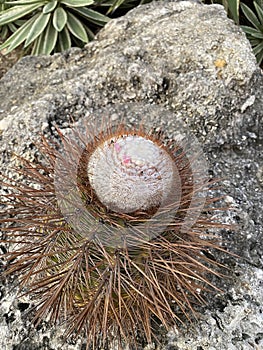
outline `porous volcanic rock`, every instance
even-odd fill
[[[235,209],[226,213],[221,219],[237,226],[236,232],[228,233],[228,249],[241,257],[237,258],[217,254],[218,262],[228,265],[227,277],[214,281],[224,293],[207,297],[208,305],[199,309],[198,319],[166,334],[160,329],[160,349],[181,350],[246,350],[263,348],[262,235],[263,209],[263,128],[262,124],[263,102],[263,75],[256,62],[244,33],[228,18],[222,6],[216,5],[204,5],[195,1],[175,1],[171,2],[158,2],[137,7],[123,17],[110,21],[95,39],[83,49],[73,48],[65,53],[48,56],[22,58],[0,81],[0,168],[3,173],[15,177],[12,167],[15,163],[14,152],[33,160],[38,158],[39,154],[34,144],[43,132],[50,139],[57,137],[55,125],[67,133],[72,117],[78,125],[94,118],[111,118],[116,121],[120,118],[129,124],[147,115],[147,122],[162,128],[169,136],[181,132],[192,133],[202,147],[207,160],[210,174],[223,180],[223,186],[218,190],[218,194],[227,194],[226,201]],[[66,350],[81,349],[80,341],[62,343],[63,326],[51,327],[48,322],[42,322],[37,330],[31,325],[30,297],[17,297],[16,275],[6,281],[1,277],[0,298],[0,348],[4,350],[62,349]],[[6,247],[2,243],[0,247],[4,253]]]

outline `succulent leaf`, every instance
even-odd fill
[[[39,8],[39,6],[44,5],[45,2],[43,1],[36,3],[29,5],[31,4],[24,6],[16,6],[11,8],[4,11],[0,14],[0,26],[8,23],[13,22],[18,19],[23,17],[28,14]]]
[[[245,33],[249,34],[256,38],[263,39],[263,32],[260,31],[251,27],[247,26],[241,26],[241,27]]]
[[[108,11],[108,13],[112,13],[126,1],[124,0],[114,0],[112,5],[111,6]]]
[[[256,55],[260,54],[261,51],[263,51],[263,41],[261,42],[254,47],[253,50],[254,54]]]
[[[27,37],[32,25],[38,16],[38,14],[36,15],[26,22],[16,31],[1,45],[0,46],[0,50],[1,50],[8,47],[7,53],[11,52],[11,51],[17,47],[26,40]]]
[[[51,14],[49,13],[46,14],[42,12],[40,13],[39,13],[38,17],[35,21],[30,30],[27,37],[24,47],[26,47],[32,43],[45,29],[49,21]]]
[[[84,25],[86,31],[88,36],[89,40],[93,40],[95,36],[95,35],[90,29],[88,26]]]
[[[53,11],[54,11],[57,6],[58,2],[57,0],[53,0],[55,1],[51,1],[46,4],[43,8],[43,13],[49,13]]]
[[[74,8],[74,13],[76,13],[89,20],[89,21],[100,25],[109,22],[110,18],[98,12],[88,8],[84,8]]]
[[[87,43],[88,41],[88,37],[86,32],[85,29],[82,24],[72,13],[68,12],[67,15],[68,20],[67,21],[67,27],[68,29],[72,34],[83,42]]]
[[[227,2],[228,8],[236,24],[237,23],[238,25],[239,21],[239,12],[240,0],[228,0]]]
[[[67,28],[65,26],[64,29],[60,32],[58,34],[58,47],[59,51],[64,51],[70,48],[71,46],[71,41],[70,34]]]
[[[261,49],[261,50],[257,55],[257,60],[259,64],[260,65],[263,61],[263,49]]]
[[[243,3],[241,3],[241,7],[243,12],[246,17],[251,23],[256,28],[260,31],[261,30],[261,26],[259,21],[257,17],[253,11],[246,5]]]
[[[53,25],[55,29],[59,32],[61,32],[65,26],[67,22],[67,13],[62,7],[58,7],[54,12],[53,17]]]
[[[15,6],[20,5],[18,6],[22,5],[22,6],[31,4],[38,3],[40,7],[41,6],[47,2],[45,0],[41,1],[43,0],[25,0],[19,1],[20,0],[16,1],[6,1],[5,4],[8,5],[13,5]]]
[[[2,26],[4,27],[0,28],[0,36],[3,40],[6,39],[6,38],[8,35],[9,30],[8,26]],[[0,49],[1,51],[1,47]]]
[[[254,2],[254,5],[258,15],[259,20],[261,24],[261,29],[263,32],[263,7],[262,7],[256,2]]]
[[[61,3],[68,6],[72,8],[77,7],[79,7],[91,5],[94,3],[94,0],[61,0],[60,3]]]
[[[37,45],[35,49],[35,53],[36,55],[43,54],[47,55],[51,53],[54,48],[56,44],[58,33],[53,26],[52,23],[51,19],[50,19],[48,24],[44,31],[41,34],[37,39]]]

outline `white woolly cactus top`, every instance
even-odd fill
[[[88,173],[90,184],[100,201],[110,210],[121,213],[131,213],[137,211],[145,211],[162,206],[180,199],[181,191],[180,177],[174,163],[172,158],[167,151],[151,140],[137,135],[123,135],[112,137],[100,144],[90,156],[88,164]]]

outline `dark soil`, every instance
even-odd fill
[[[4,74],[22,57],[23,53],[21,48],[19,48],[14,50],[10,53],[8,54],[4,53],[6,52],[6,49],[0,51],[0,80]],[[1,39],[0,38],[0,43],[2,43]]]

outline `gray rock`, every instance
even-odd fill
[[[214,281],[225,293],[208,297],[208,306],[199,309],[199,320],[166,334],[160,330],[161,349],[180,350],[246,350],[263,348],[262,244],[263,170],[263,130],[262,121],[263,101],[262,97],[263,79],[262,72],[257,66],[249,44],[241,30],[226,16],[223,7],[216,5],[206,6],[196,2],[184,1],[154,3],[138,7],[123,17],[112,21],[99,33],[96,41],[90,43],[82,50],[77,48],[49,57],[25,57],[1,79],[0,90],[0,167],[3,172],[17,178],[12,169],[15,162],[13,152],[21,154],[31,160],[39,159],[39,154],[33,143],[39,139],[40,132],[51,138],[56,138],[55,124],[68,133],[72,117],[78,126],[85,122],[103,118],[122,119],[128,124],[143,118],[146,124],[160,127],[170,136],[174,137],[181,133],[189,139],[193,138],[203,149],[204,156],[208,161],[209,172],[215,177],[224,179],[222,188],[218,190],[219,195],[227,193],[226,201],[235,209],[226,213],[222,220],[239,225],[235,233],[227,233],[228,249],[241,257],[233,258],[218,253],[218,260],[229,266],[228,277]],[[15,279],[4,281],[1,287],[0,327],[0,345],[3,350],[40,349],[81,349],[80,342],[64,344],[61,338],[63,327],[51,327],[44,321],[37,332],[32,325],[30,314],[26,314],[29,297],[16,297]]]

